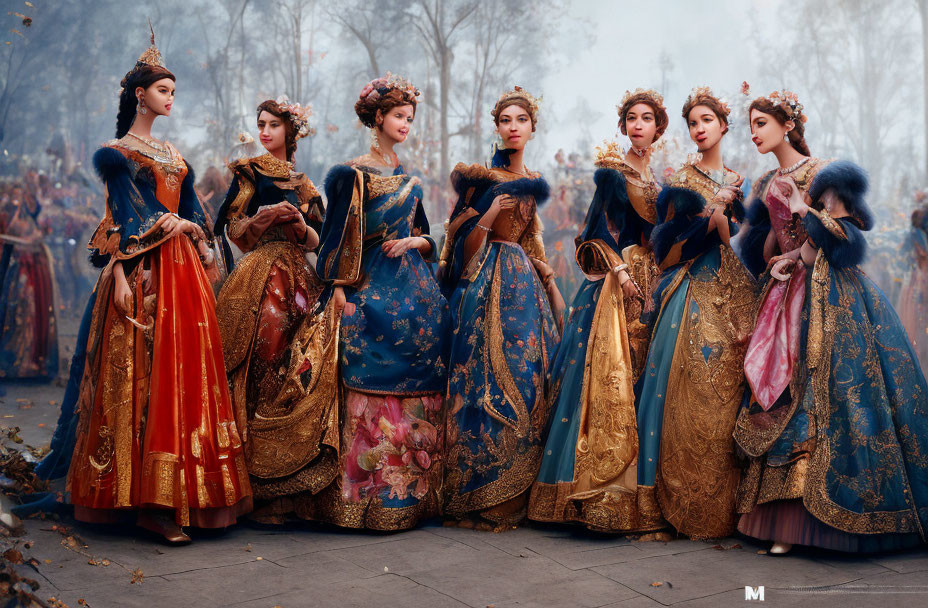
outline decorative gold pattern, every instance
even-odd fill
[[[568,482],[557,484],[544,484],[536,482],[532,487],[529,503],[529,517],[534,520],[545,522],[573,522],[580,523],[595,531],[610,532],[641,532],[656,531],[668,526],[662,517],[654,486],[639,486],[633,491],[617,489],[606,490],[583,499],[570,498],[572,484]],[[632,463],[633,470],[637,463]]]
[[[650,328],[645,324],[641,323],[640,318],[645,309],[652,301],[652,293],[661,275],[661,271],[655,260],[652,250],[647,246],[631,245],[623,250],[621,256],[624,263],[628,264],[627,272],[637,285],[641,292],[642,298],[629,298],[624,300],[625,313],[634,379],[636,383],[644,368],[650,343]]]
[[[631,357],[627,336],[623,293],[615,273],[607,271],[600,291],[589,336],[590,341],[586,353],[580,401],[580,417],[572,484],[558,484],[558,510],[562,510],[566,501],[589,501],[590,505],[598,502],[600,510],[617,501],[602,498],[608,494],[636,491],[636,476],[638,443]],[[604,267],[611,268],[622,262],[617,253],[599,240],[582,244],[596,252],[584,256],[601,255]]]
[[[720,270],[690,275],[689,291],[672,361],[664,412],[659,471],[658,495],[665,519],[681,532],[693,537],[723,537],[733,532],[735,524],[735,503],[740,473],[734,454],[734,445],[731,436],[742,394],[744,381],[743,360],[756,305],[753,282],[733,251],[722,245]]]

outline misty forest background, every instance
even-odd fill
[[[28,168],[52,170],[54,161],[94,178],[88,168],[93,150],[113,135],[120,80],[148,44],[150,18],[167,66],[177,75],[177,98],[173,116],[156,122],[155,135],[172,140],[200,174],[210,165],[222,165],[235,151],[239,133],[255,133],[254,109],[261,100],[285,93],[294,101],[313,104],[316,135],[300,142],[296,165],[319,184],[329,166],[364,152],[369,138],[352,111],[362,85],[389,70],[406,76],[423,91],[412,138],[399,152],[404,162],[434,185],[427,206],[433,223],[446,218],[450,197],[447,177],[455,162],[485,162],[494,138],[489,110],[500,93],[516,83],[544,98],[541,121],[526,162],[533,170],[556,170],[555,152],[577,153],[578,163],[590,167],[595,146],[615,134],[615,106],[623,90],[652,86],[663,92],[672,123],[659,162],[678,165],[693,148],[678,111],[692,86],[708,84],[733,103],[736,123],[725,141],[726,164],[753,180],[776,161],[758,156],[751,144],[739,90],[743,79],[752,83],[752,96],[785,86],[798,93],[809,117],[807,138],[815,156],[850,158],[869,170],[873,188],[871,199],[884,228],[907,225],[914,190],[926,183],[928,56],[928,0],[800,0],[609,2],[550,0],[410,0],[402,2],[295,0],[162,0],[140,4],[114,0],[5,0],[0,33],[0,175],[16,175]],[[692,52],[710,64],[714,57],[732,58],[738,67],[701,81],[686,59]],[[667,29],[693,27],[685,49]],[[719,44],[715,32],[727,32],[737,44]],[[48,155],[48,150],[67,150],[67,160]],[[629,40],[634,33],[647,35],[647,45]],[[606,13],[613,20],[608,30],[601,27]]]

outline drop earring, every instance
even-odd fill
[[[370,129],[370,145],[371,149],[376,151],[379,153],[381,149],[380,147],[379,140],[376,133],[377,129],[375,127]]]
[[[138,100],[137,109],[137,113],[143,115],[147,114],[147,110],[143,100],[144,99],[140,97]]]

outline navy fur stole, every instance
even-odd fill
[[[874,218],[864,197],[868,190],[869,184],[867,174],[861,167],[850,161],[836,161],[821,169],[814,178],[809,190],[809,194],[813,202],[817,202],[823,193],[831,187],[843,203],[847,212],[854,218],[862,230],[870,230],[874,224]]]
[[[129,162],[128,158],[116,149],[107,146],[103,146],[94,153],[92,160],[95,169],[101,179],[105,181],[121,171],[130,171]]]
[[[658,224],[651,233],[651,241],[655,256],[658,260],[662,260],[669,252],[673,246],[688,229],[697,215],[703,211],[706,203],[704,198],[699,194],[689,189],[676,187],[665,187],[658,196],[657,205]],[[668,221],[667,217],[672,207],[673,212],[672,216]]]

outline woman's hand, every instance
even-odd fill
[[[113,272],[115,284],[114,287],[114,304],[118,312],[126,316],[132,316],[133,312],[133,296],[132,291],[125,274],[122,264],[118,262],[113,265]]]
[[[790,176],[776,177],[776,179],[771,190],[771,194],[790,209],[791,213],[797,214],[801,217],[805,216],[809,207],[807,200],[799,190],[794,180]]]
[[[287,210],[284,212],[283,219],[278,221],[278,223],[283,223],[283,229],[288,239],[295,244],[303,247],[306,243],[308,234],[310,230],[301,213],[295,208],[292,209],[297,213],[292,213]],[[284,203],[291,207],[293,206],[288,203]]]
[[[355,304],[347,302],[343,287],[338,286],[333,289],[332,301],[337,315],[345,316],[349,316],[353,315],[356,309]]]
[[[493,199],[490,207],[490,211],[495,211],[497,213],[503,210],[512,209],[518,204],[518,200],[510,194],[500,194]]]
[[[399,257],[411,249],[417,249],[422,250],[431,246],[428,240],[422,237],[407,237],[405,238],[385,241],[381,246],[382,251],[390,258],[394,258]]]
[[[772,277],[780,281],[788,281],[791,275],[791,271],[787,272],[790,269],[795,265],[796,261],[791,258],[782,258],[774,263],[770,271]]]
[[[632,279],[627,271],[623,269],[616,274],[621,288],[625,297],[628,298],[632,298],[641,297],[641,293],[634,281]]]
[[[736,199],[740,197],[740,190],[734,186],[725,186],[718,191],[713,199],[714,202],[717,202],[727,206],[733,203]]]
[[[149,230],[144,233],[143,237],[153,234],[160,230],[163,234],[164,238],[168,240],[182,234],[189,234],[195,239],[206,239],[205,234],[200,226],[188,220],[183,219],[172,213],[168,213],[162,215]]]
[[[797,249],[781,254],[772,256],[768,261],[767,266],[768,269],[772,268],[774,264],[778,263],[782,260],[797,260],[800,254],[800,250],[798,247]]]

